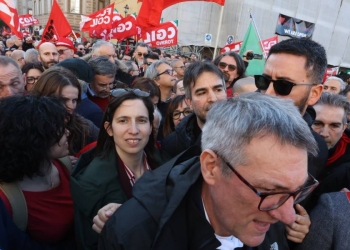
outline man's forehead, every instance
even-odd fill
[[[148,51],[147,47],[138,46],[135,51],[136,52],[147,52]]]
[[[167,69],[171,69],[171,66],[165,63],[161,63],[157,68],[158,71],[163,71]]]
[[[345,112],[344,108],[336,106],[333,106],[321,104],[317,104],[312,107],[315,109],[316,113],[316,119],[319,120],[325,121],[327,120],[331,120],[331,122],[342,122]]]
[[[340,88],[340,84],[341,85],[339,81],[335,80],[329,80],[325,82],[324,85],[329,86],[339,86]]]

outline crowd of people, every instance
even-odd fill
[[[262,75],[245,76],[250,61],[232,51],[224,53],[211,60],[199,61],[195,54],[188,57],[179,54],[169,55],[140,41],[130,53],[118,53],[114,45],[108,41],[98,40],[93,43],[75,44],[68,38],[61,38],[55,43],[45,42],[34,45],[33,40],[10,37],[0,48],[4,52],[0,59],[0,249],[251,249],[349,249],[350,173],[350,132],[348,128],[350,92],[346,78],[333,76],[323,80],[327,65],[326,51],[320,44],[308,39],[288,39],[271,46]]]

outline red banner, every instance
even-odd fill
[[[177,45],[178,35],[178,30],[176,21],[174,22],[169,22],[163,23],[159,25],[156,27],[145,29],[142,30],[142,37],[144,42],[148,44],[149,44],[150,47],[168,47]]]
[[[22,34],[20,31],[20,29],[18,17],[18,13],[15,4],[14,6],[14,1],[10,0],[0,0],[0,17],[4,23],[8,24],[7,25],[11,30],[13,34],[20,38],[23,38]]]
[[[27,15],[20,15],[19,18],[19,23],[21,28],[22,28],[35,25],[38,24],[39,24],[39,20],[31,15],[29,14],[25,14]]]
[[[110,39],[114,38],[115,39],[122,40],[129,37],[136,35],[137,35],[138,32],[136,24],[136,18],[134,15],[130,15],[120,21],[115,23],[113,28],[110,33]]]
[[[100,10],[93,13],[88,16],[81,16],[82,21],[80,23],[80,30],[82,31],[86,31],[90,32],[90,30],[97,29],[105,29],[109,30],[112,29],[113,20],[114,16],[113,9],[114,11],[114,3],[105,8]]]
[[[270,49],[274,44],[278,43],[278,36],[276,36],[263,40],[262,41],[264,53],[268,54]],[[240,49],[242,45],[243,41],[239,41],[241,42],[238,42],[226,45],[222,48],[220,52],[221,54],[229,51],[233,51],[237,53],[239,53]]]

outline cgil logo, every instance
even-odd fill
[[[105,9],[104,9],[103,13],[98,14],[95,18],[92,19],[92,25],[91,23],[90,27],[94,27],[101,24],[108,24],[112,21],[111,20],[110,16],[112,12],[112,8],[107,8]]]
[[[120,23],[117,27],[112,30],[115,33],[123,33],[123,32],[131,30],[133,26],[133,23],[129,21],[127,21],[127,23],[126,21],[124,25],[124,23]]]
[[[27,17],[29,18],[25,17],[27,18],[20,17],[22,18],[19,18],[19,23],[21,24],[25,24],[34,22],[37,20],[33,17]]]
[[[146,35],[146,39],[143,41],[146,43],[150,43],[156,41],[167,39],[171,39],[175,37],[176,33],[176,29],[174,27],[170,27],[166,29],[168,30],[162,29],[160,29],[156,31],[147,32]]]

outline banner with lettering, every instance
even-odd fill
[[[113,28],[110,32],[110,39],[115,39],[122,40],[129,37],[136,35],[137,35],[138,32],[136,24],[136,16],[132,15],[130,15],[117,22],[114,23]]]
[[[27,14],[23,15],[19,15],[19,20],[20,28],[22,28],[35,25],[39,24],[39,20],[31,15],[32,14]]]
[[[112,29],[113,19],[114,17],[115,19],[114,12],[114,3],[112,3],[112,4],[103,9],[97,11],[87,16],[81,15],[80,30],[81,31],[86,31],[90,32],[90,30],[95,29],[98,27],[98,29]]]
[[[282,36],[287,36],[295,38],[311,38],[315,27],[315,24],[310,22],[304,21],[300,19],[294,18],[283,14],[279,14],[279,18],[278,19],[275,33]]]
[[[168,47],[177,45],[178,41],[178,29],[177,20],[175,21],[162,23],[156,27],[146,28],[147,29],[142,29],[142,37],[144,42],[148,44],[149,44],[150,47]]]
[[[243,41],[239,41],[241,42],[238,42],[226,45],[222,48],[220,52],[221,54],[230,51],[235,51],[233,52],[239,53],[240,49],[242,45]],[[270,38],[262,40],[263,48],[267,56],[268,54],[270,49],[274,44],[278,43],[278,36],[275,36]]]

